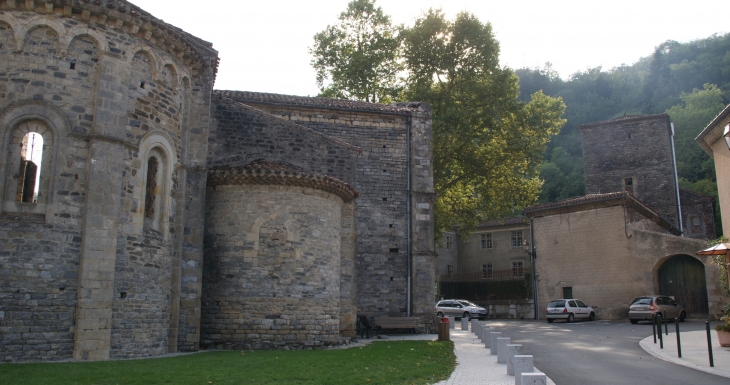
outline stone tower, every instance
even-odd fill
[[[672,136],[669,118],[665,113],[660,115],[627,116],[611,120],[587,124],[579,126],[582,140],[586,194],[594,194],[627,191],[654,210],[663,218],[679,229],[679,222],[677,189],[673,164],[672,143]]]

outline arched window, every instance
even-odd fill
[[[5,186],[3,202],[3,211],[36,213],[41,214],[45,213],[45,204],[49,203],[50,181],[52,176],[51,163],[53,147],[53,132],[45,121],[38,119],[29,119],[12,126],[6,143],[4,159],[5,165]]]
[[[28,132],[23,138],[21,143],[20,162],[17,185],[16,202],[34,203],[38,203],[38,197],[40,181],[43,150],[43,138],[38,132]]]
[[[167,237],[169,232],[169,220],[173,202],[172,195],[174,163],[177,155],[172,146],[172,142],[166,134],[158,131],[147,135],[141,140],[139,154],[141,162],[141,166],[137,174],[138,181],[140,188],[135,190],[135,196],[137,201],[136,218],[135,222],[147,229],[152,229],[160,232],[163,237]],[[137,230],[142,231],[142,227]]]
[[[168,182],[165,177],[169,168],[166,157],[159,147],[154,147],[147,155],[147,164],[144,193],[145,191],[144,207],[145,227],[152,228],[159,231],[161,230],[161,225],[164,219],[163,214],[166,214],[167,195],[161,194],[168,191]]]

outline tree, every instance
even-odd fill
[[[357,100],[369,102],[386,103],[396,98],[401,88],[397,77],[403,66],[399,61],[400,41],[395,27],[391,25],[390,17],[384,14],[380,7],[375,7],[375,0],[354,0],[349,3],[346,11],[340,14],[338,24],[329,27],[314,36],[315,42],[309,53],[313,56],[312,65],[316,71],[316,80],[321,92],[320,96]]]
[[[404,54],[408,79],[405,94],[407,99],[429,102],[433,111],[434,183],[438,197],[435,206],[437,232],[453,225],[459,225],[459,232],[468,233],[481,221],[516,213],[523,207],[536,202],[542,183],[538,175],[538,170],[546,144],[565,122],[561,117],[565,108],[561,100],[536,92],[528,103],[519,101],[518,79],[512,71],[498,64],[499,44],[494,38],[490,23],[483,24],[471,13],[459,13],[454,21],[447,21],[440,10],[430,10],[416,21],[413,27],[403,30]]]
[[[680,97],[683,102],[666,110],[675,126],[675,144],[678,176],[692,183],[705,179],[712,181],[716,179],[713,161],[694,140],[707,124],[713,120],[724,108],[723,93],[716,85],[705,84],[702,90],[695,89],[692,93],[683,93]]]

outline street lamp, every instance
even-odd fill
[[[538,301],[537,282],[537,278],[535,266],[536,252],[534,246],[531,246],[529,242],[525,239],[523,243],[523,248],[530,258],[531,272],[531,276],[533,293],[534,313],[534,317],[536,321],[539,317]]]
[[[723,137],[725,141],[728,148],[730,149],[730,124],[728,124],[724,129]]]

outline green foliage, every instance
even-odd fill
[[[311,64],[315,68],[317,84],[321,91],[320,96],[380,103],[386,103],[396,98],[402,88],[397,75],[402,69],[402,65],[399,61],[400,43],[396,27],[392,26],[390,17],[384,14],[380,7],[375,8],[375,0],[354,0],[349,3],[346,11],[340,14],[338,24],[329,27],[314,36],[314,46],[310,48],[310,53],[313,57]]]
[[[715,175],[714,162],[694,140],[707,124],[713,120],[724,108],[723,93],[716,85],[705,84],[701,90],[695,89],[690,93],[684,93],[680,94],[681,103],[669,108],[666,112],[670,117],[675,126],[675,144],[678,176],[694,183],[700,180],[715,181]]]
[[[98,385],[127,384],[239,384],[243,383],[266,384],[432,384],[448,378],[456,365],[452,342],[420,341],[400,341],[382,342],[378,341],[359,348],[305,351],[219,351],[156,359],[95,362],[45,363],[39,364],[3,364],[0,373],[0,384],[38,384],[73,385],[92,384]]]
[[[721,323],[715,326],[715,330],[717,331],[730,332],[730,304],[729,304],[724,307],[721,318],[719,319],[724,323]]]
[[[730,34],[724,34],[686,43],[668,41],[658,46],[652,55],[640,59],[632,66],[624,65],[604,71],[599,67],[576,73],[566,81],[552,75],[549,63],[543,68],[515,70],[520,80],[520,100],[526,101],[531,94],[540,90],[551,96],[562,98],[566,105],[565,117],[567,121],[558,135],[552,139],[545,154],[545,161],[551,161],[552,151],[559,147],[569,154],[576,164],[580,164],[582,155],[580,136],[577,127],[582,124],[607,120],[624,115],[669,113],[677,131],[676,148],[679,176],[692,183],[704,180],[715,181],[712,159],[694,142],[694,137],[709,123],[728,101],[728,95],[721,93],[730,87]],[[560,191],[569,173],[561,169],[562,176],[548,165],[545,171],[557,175],[558,180],[551,180],[544,174],[545,185],[540,198],[541,202],[563,199],[565,195]],[[567,189],[569,194],[582,195],[578,189]]]
[[[440,238],[440,231],[458,223],[460,234],[467,234],[482,220],[513,214],[523,207],[535,203],[542,183],[538,176],[538,170],[545,147],[551,136],[557,134],[564,121],[561,117],[565,108],[561,100],[536,92],[528,103],[517,101],[518,93],[517,77],[511,70],[500,67],[498,59],[499,47],[489,23],[482,23],[472,14],[460,12],[453,21],[446,20],[440,10],[430,10],[415,22],[414,26],[403,31],[405,64],[409,75],[405,95],[407,99],[429,102],[433,111],[434,183],[438,198],[435,204],[436,218],[436,239]]]

